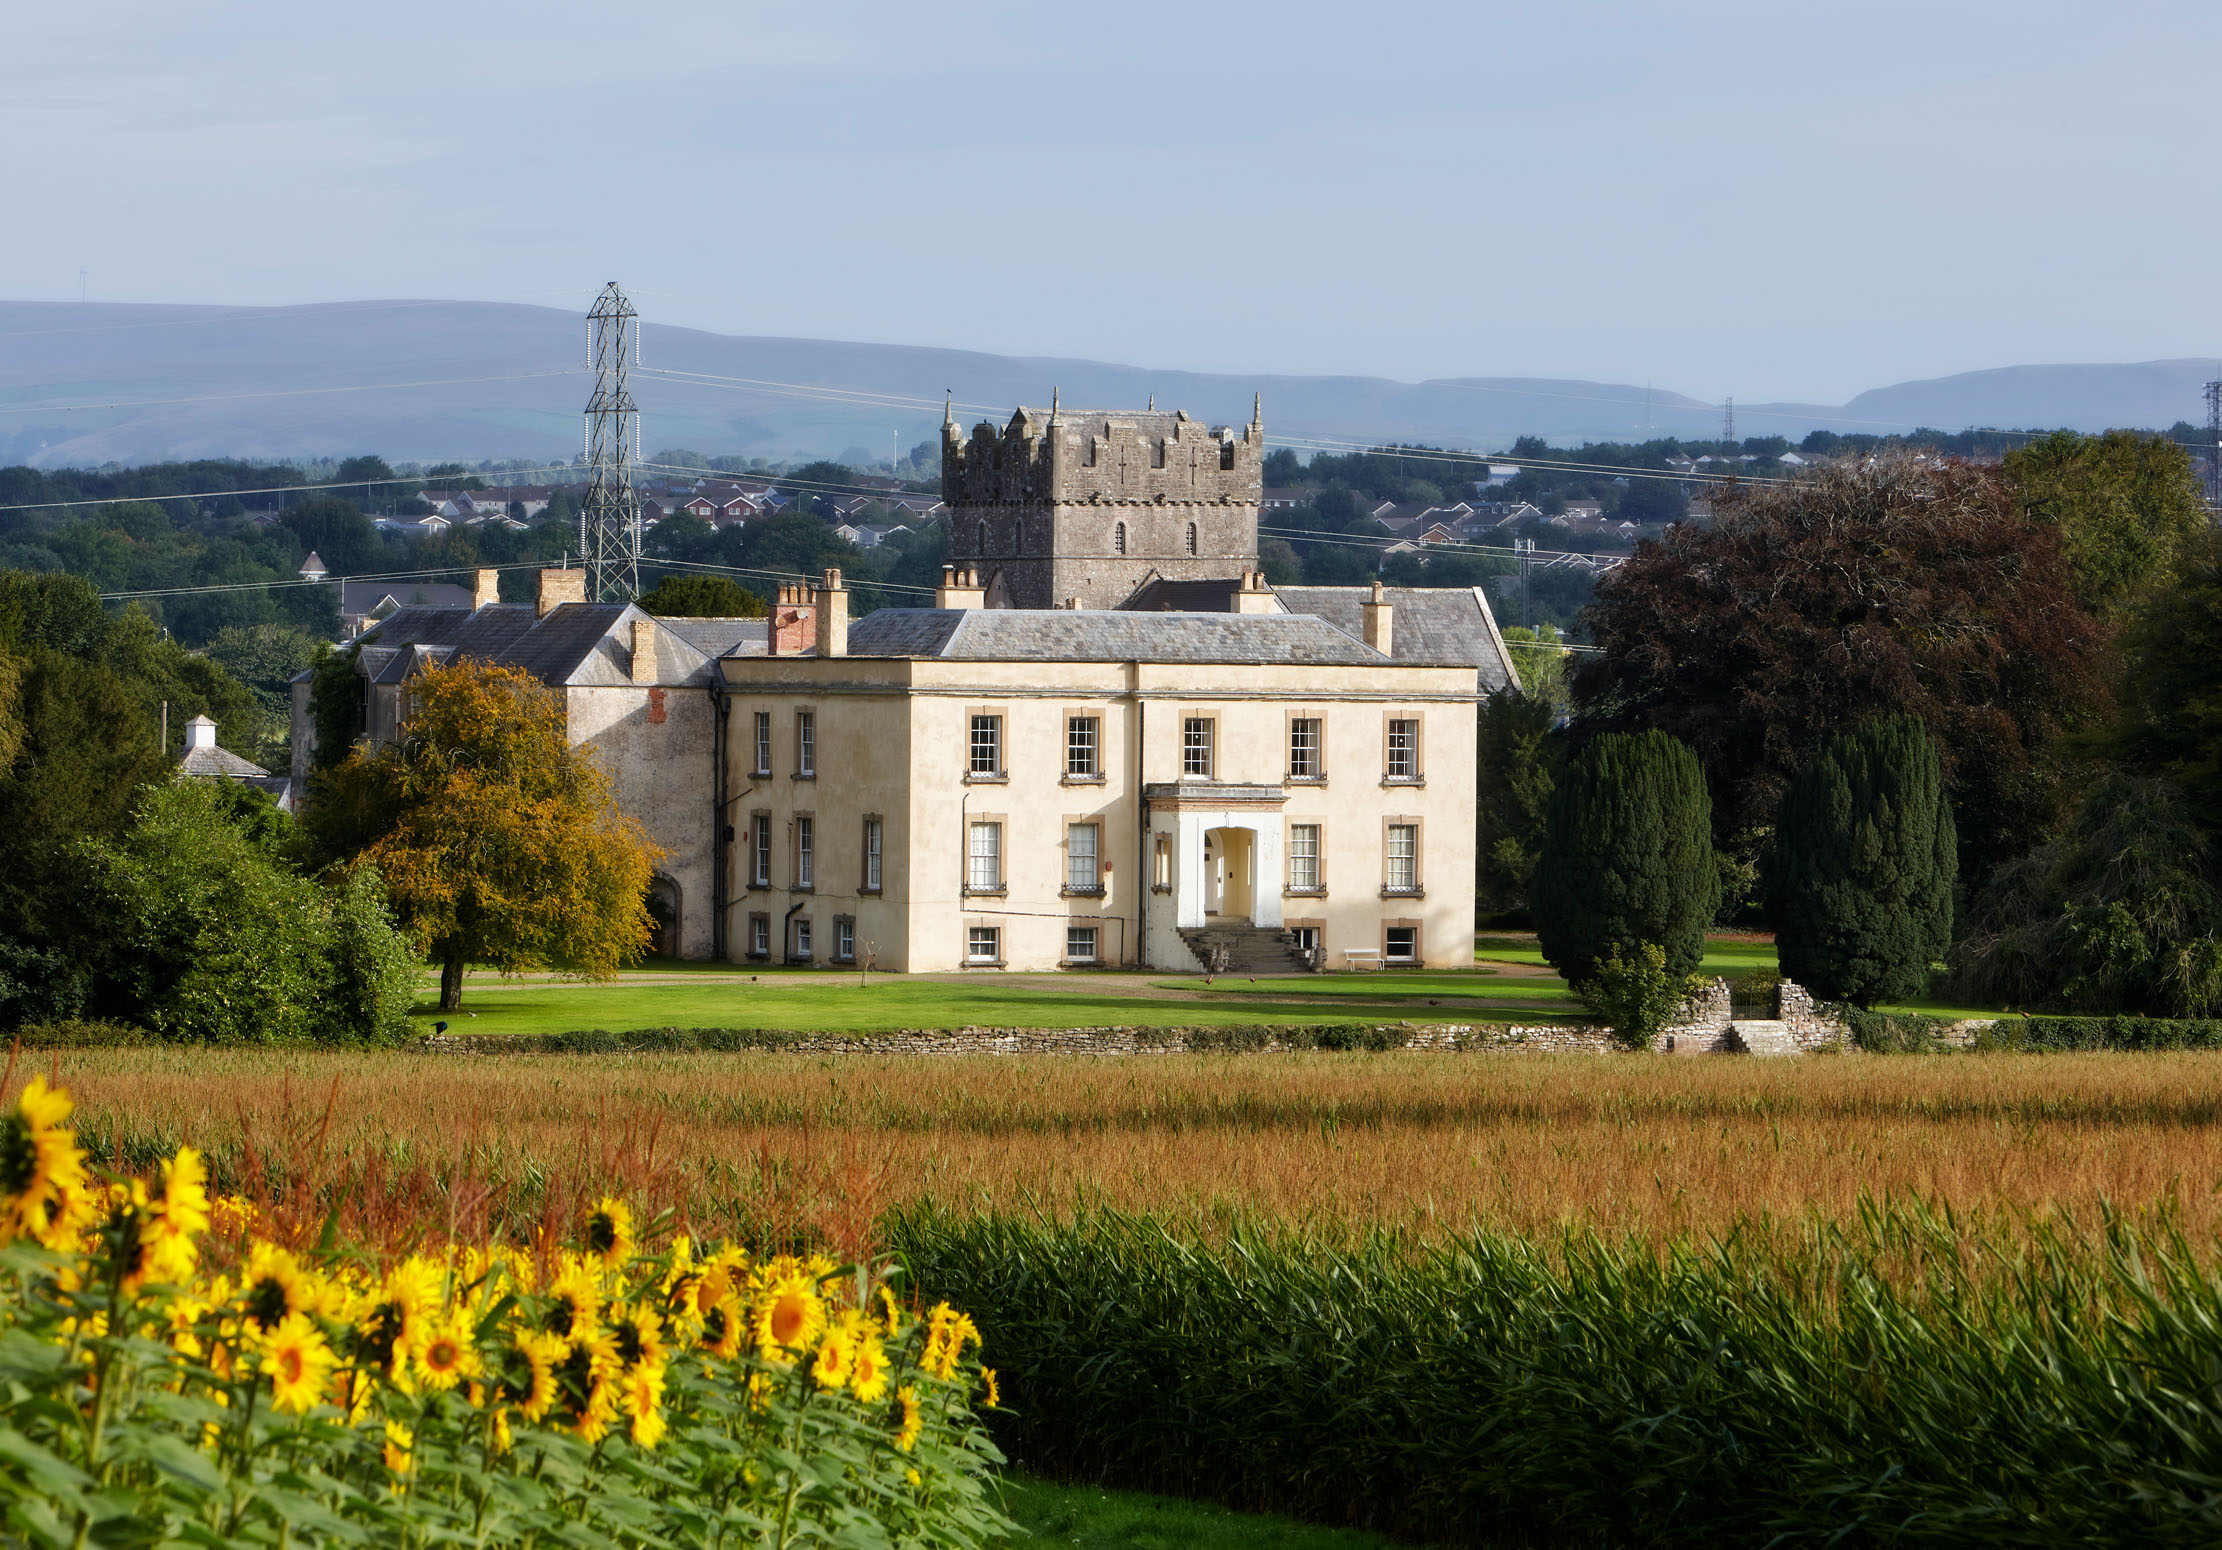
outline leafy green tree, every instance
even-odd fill
[[[768,611],[763,600],[725,576],[697,574],[666,574],[650,591],[638,598],[638,606],[652,615],[663,617],[734,618],[761,617]]]
[[[2063,833],[2003,869],[1975,899],[1965,933],[1954,953],[1953,991],[1987,1004],[2075,1013],[2210,1017],[2222,1012],[2222,900],[2210,831],[2194,820],[2180,789],[2168,778],[2122,769],[2103,777]]]
[[[2120,723],[2113,748],[2118,760],[2129,767],[2165,774],[2182,789],[2194,818],[2210,832],[2222,831],[2222,538],[2207,538],[2189,556],[2178,584],[2154,595],[2123,634],[2126,662]]]
[[[1277,586],[1299,584],[1303,576],[1303,566],[1295,550],[1285,539],[1269,537],[1261,540],[1259,547],[1259,562],[1269,584]]]
[[[2103,618],[2119,618],[2140,595],[2169,584],[2183,564],[2193,562],[2210,524],[2187,449],[2172,437],[2119,430],[2092,437],[2062,430],[2006,452],[2002,468],[2010,491],[2030,515],[2054,527],[2072,572],[2077,599],[2088,612]]]
[[[1551,792],[1541,849],[1528,893],[1544,957],[1577,989],[1589,983],[1616,948],[1625,959],[1646,942],[1661,948],[1669,974],[1686,978],[1702,961],[1705,931],[1719,903],[1719,882],[1710,841],[1711,807],[1702,771],[1689,747],[1656,730],[1598,736],[1566,763]]]
[[[1655,943],[1641,942],[1627,949],[1614,945],[1579,991],[1584,1003],[1605,1022],[1623,1047],[1635,1051],[1647,1050],[1655,1036],[1669,1026],[1690,992],[1695,976],[1675,973],[1668,968],[1664,950]]]
[[[1545,623],[1535,626],[1507,626],[1502,631],[1524,694],[1547,705],[1555,715],[1564,716],[1569,704],[1566,666],[1569,653],[1564,648],[1564,636],[1555,624]]]
[[[1782,973],[1827,999],[1852,1001],[1864,1007],[1916,995],[1951,944],[1956,866],[1956,835],[1938,757],[1918,718],[1899,715],[1832,738],[1789,784],[1778,819],[1768,881]]]
[[[1563,744],[1553,734],[1555,716],[1549,703],[1512,689],[1497,691],[1482,702],[1477,720],[1477,794],[1476,863],[1477,907],[1484,913],[1505,913],[1525,909]]]
[[[293,870],[264,838],[236,821],[222,784],[181,778],[151,787],[128,830],[116,841],[89,845],[100,915],[110,938],[103,1009],[134,1018],[168,1039],[212,1043],[286,1043],[325,1039],[391,1039],[401,1031],[415,958],[383,912],[373,878],[343,881],[336,899]]]
[[[361,647],[327,648],[313,663],[310,690],[310,717],[314,728],[315,742],[311,762],[313,770],[329,769],[344,762],[365,730],[365,682],[354,666]]]
[[[281,755],[287,742],[291,712],[291,683],[294,676],[315,663],[326,646],[303,630],[272,624],[248,628],[232,627],[219,631],[206,650],[206,655],[224,668],[252,695],[261,717],[259,749],[235,748],[236,752],[267,758]]]
[[[645,897],[659,848],[615,806],[610,779],[588,752],[565,739],[560,703],[539,681],[512,669],[469,660],[428,670],[411,682],[414,709],[400,744],[374,751],[362,748],[313,780],[305,823],[316,855],[377,866],[405,930],[441,967],[441,1008],[459,1009],[465,964],[486,962],[508,973],[552,965],[587,977],[605,978],[646,952],[653,933]]]

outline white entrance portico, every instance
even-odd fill
[[[1148,962],[1157,967],[1188,967],[1194,957],[1177,933],[1221,921],[1245,920],[1256,926],[1278,928],[1283,924],[1281,879],[1284,867],[1282,807],[1288,797],[1281,787],[1193,782],[1152,784],[1145,789],[1153,845],[1162,847],[1165,864],[1158,870],[1147,937]]]

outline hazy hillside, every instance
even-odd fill
[[[264,309],[0,301],[0,461],[55,466],[222,454],[279,457],[376,452],[393,459],[575,455],[585,395],[582,319],[553,309],[489,303],[387,301]],[[1563,439],[1717,434],[1718,407],[1676,394],[1623,385],[1527,378],[1466,378],[1410,384],[1375,378],[1206,375],[1086,361],[1014,358],[942,349],[722,335],[649,324],[636,389],[648,444],[775,456],[840,454],[858,447],[877,458],[930,435],[947,389],[968,417],[1047,399],[1054,385],[1072,406],[1140,406],[1151,396],[1212,421],[1247,419],[1253,393],[1264,393],[1269,430],[1278,438],[1371,441],[1390,437],[1492,449],[1525,432]],[[1842,406],[1738,404],[1740,432],[1798,437],[1818,425],[1853,431],[1989,425],[2161,425],[2197,416],[2208,362],[2167,361],[2134,365],[2015,367],[1875,389]],[[663,371],[746,381],[673,380]]]

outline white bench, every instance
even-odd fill
[[[1383,953],[1376,949],[1344,949],[1346,970],[1354,970],[1370,966],[1378,971],[1383,965]]]

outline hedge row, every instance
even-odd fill
[[[691,1028],[665,1027],[616,1032],[601,1029],[532,1035],[450,1035],[448,1042],[454,1047],[487,1052],[553,1054],[736,1052],[758,1050],[784,1050],[829,1039],[915,1039],[926,1043],[962,1030],[924,1029],[846,1033],[775,1028]],[[1295,1025],[1233,1025],[1220,1027],[1132,1028],[1138,1042],[1180,1043],[1190,1050],[1210,1052],[1252,1052],[1279,1045],[1297,1049],[1387,1051],[1407,1045],[1418,1029],[1396,1025],[1326,1023]]]
[[[1851,1224],[1654,1247],[1584,1236],[1544,1242],[1488,1232],[1425,1251],[1383,1236],[1342,1247],[1234,1223],[1214,1239],[1158,1219],[1100,1212],[1072,1221],[951,1213],[924,1204],[894,1214],[893,1241],[920,1287],[970,1308],[1004,1377],[996,1440],[1022,1470],[1263,1507],[1441,1543],[1720,1544],[2213,1544],[2222,1541],[2222,1430],[2213,1423],[2214,1374],[2222,1368],[2222,1288],[2208,1259],[2177,1237],[2110,1225],[2087,1239],[2065,1229],[1989,1239],[1915,1208],[1875,1208]]]

